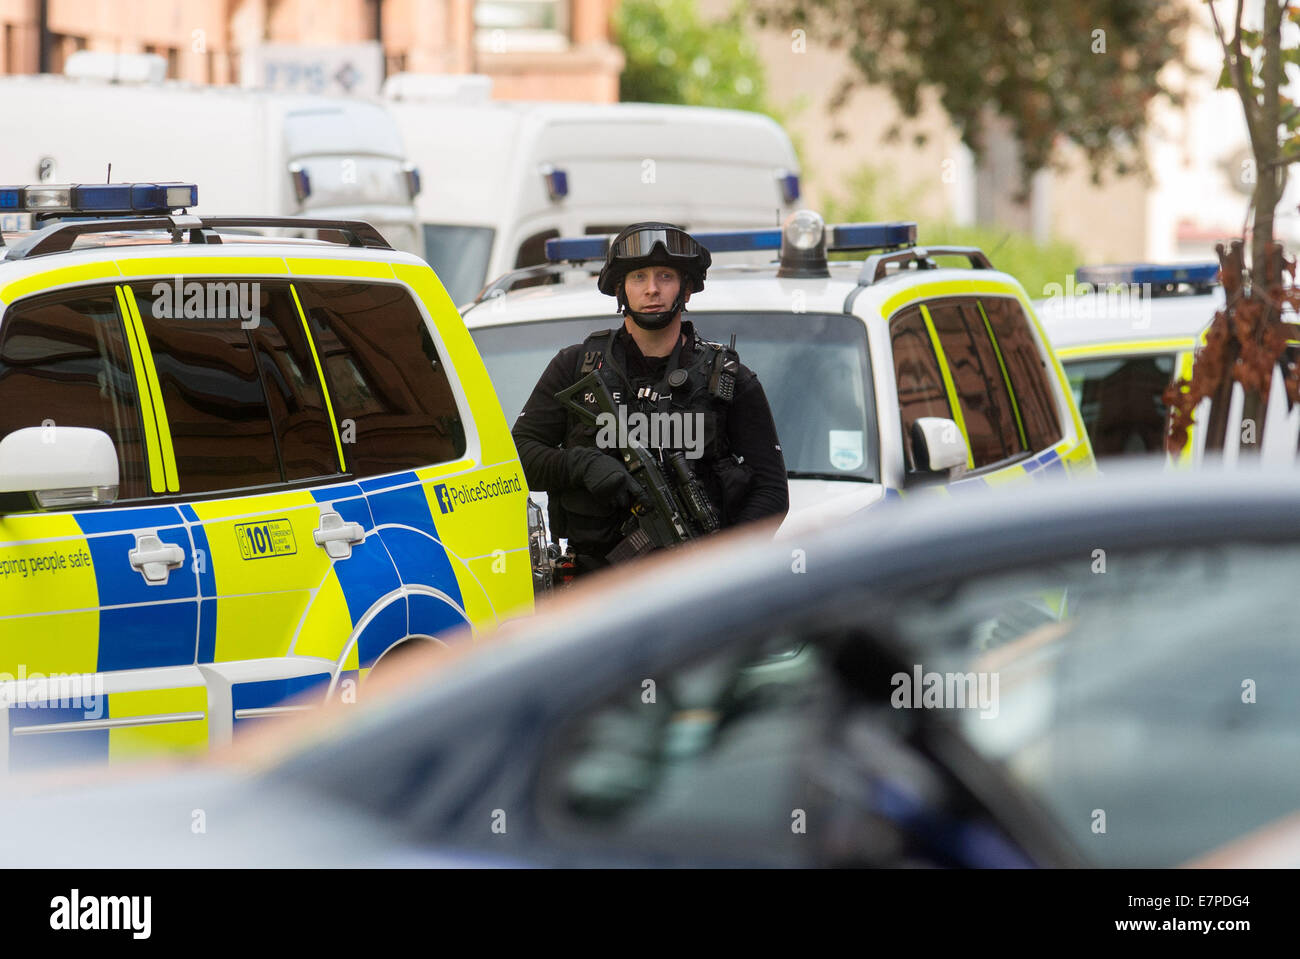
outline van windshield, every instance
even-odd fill
[[[423,227],[424,257],[433,268],[454,303],[459,306],[471,302],[484,286],[495,232],[492,228],[433,224],[425,223]]]
[[[770,404],[790,477],[876,482],[879,474],[874,391],[865,330],[859,319],[837,314],[691,312],[690,317],[703,337],[725,344],[734,331],[741,362],[757,374]],[[562,319],[470,329],[500,398],[508,422],[513,423],[548,363],[562,347],[582,342],[590,333],[618,325],[618,317]]]

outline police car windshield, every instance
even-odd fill
[[[879,475],[875,409],[866,335],[860,320],[837,314],[692,312],[688,315],[704,338],[725,343],[734,331],[741,361],[758,375],[772,410],[788,470],[793,478],[843,479],[853,481],[877,481]],[[490,374],[508,421],[513,423],[550,360],[562,347],[581,342],[592,332],[619,324],[617,316],[551,320],[480,328],[471,331]]]
[[[433,268],[455,304],[469,303],[484,286],[494,235],[493,228],[429,224],[423,224],[424,258]]]

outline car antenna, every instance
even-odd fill
[[[106,184],[111,183],[111,162],[109,162],[108,165],[106,177]]]

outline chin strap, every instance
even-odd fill
[[[617,299],[621,314],[630,316],[637,325],[644,329],[651,330],[659,330],[665,328],[671,321],[674,316],[685,310],[685,286],[679,292],[673,304],[667,311],[655,312],[644,312],[630,310],[624,291],[620,288]]]

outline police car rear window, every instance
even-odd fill
[[[406,289],[394,284],[321,281],[295,282],[326,376],[349,474],[365,476],[410,469],[460,458],[466,450],[465,430],[444,366],[423,317]]]
[[[264,325],[283,328],[294,311],[286,284],[273,291],[260,282],[208,279],[183,283],[178,294],[171,283],[150,281],[131,284],[152,355],[171,436],[181,494],[193,494],[277,484],[286,479],[280,465],[276,427],[270,411],[260,369],[266,352],[253,344],[267,341],[268,331],[258,331]],[[220,287],[222,301],[219,307],[209,291]]]
[[[113,439],[119,460],[119,497],[143,496],[147,486],[140,420],[132,371],[117,313],[113,287],[38,296],[18,303],[6,313],[0,343],[0,437],[25,427],[70,426],[100,429]]]

